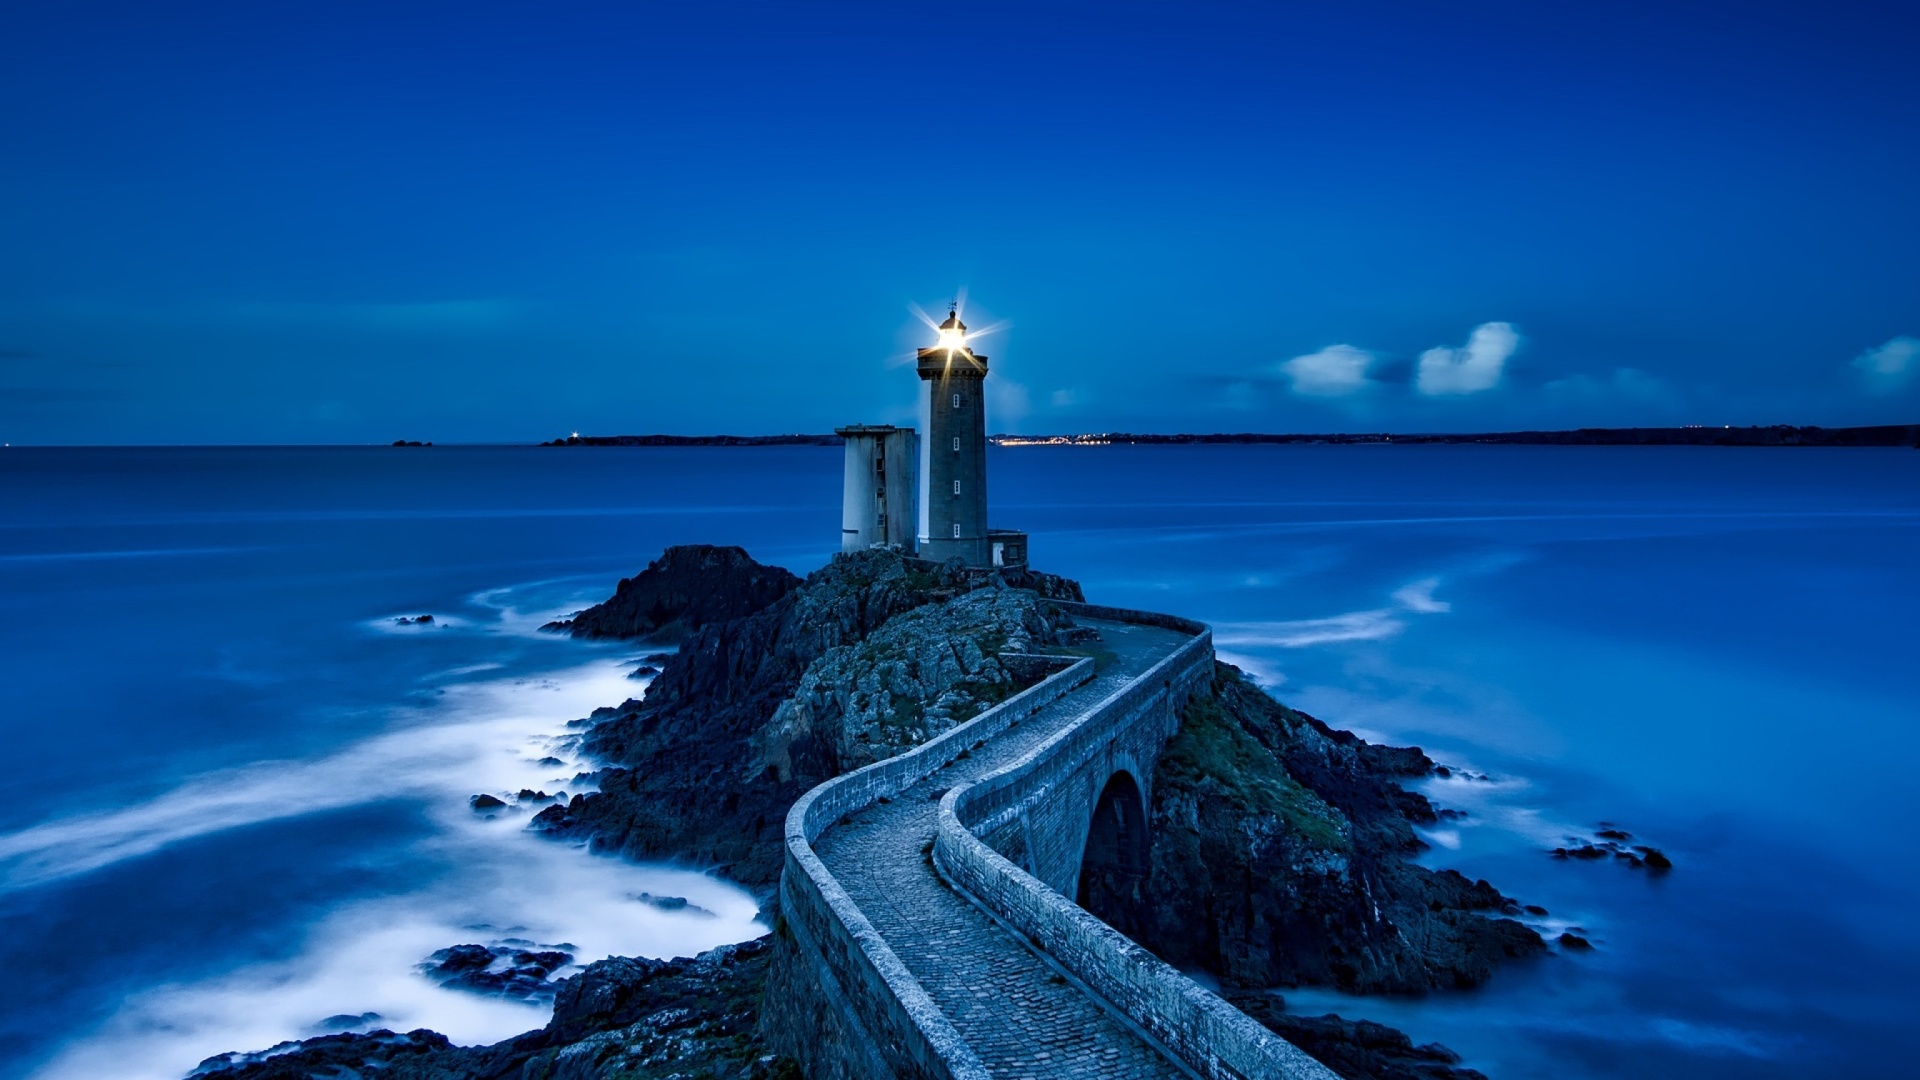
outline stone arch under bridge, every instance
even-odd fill
[[[1124,932],[1130,930],[1141,901],[1150,862],[1151,839],[1147,795],[1132,771],[1120,768],[1106,781],[1091,809],[1079,869],[1076,902],[1091,913]]]

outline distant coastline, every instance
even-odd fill
[[[1779,425],[1764,426],[1599,428],[1481,433],[1187,433],[1179,434],[1093,433],[1050,435],[994,435],[989,440],[999,446],[1391,444],[1778,446],[1844,447],[1920,447],[1920,424],[1843,427]],[[573,436],[542,442],[540,446],[641,446],[645,447],[841,445],[841,436],[827,433],[764,435],[649,435]]]

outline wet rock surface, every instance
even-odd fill
[[[1633,843],[1633,834],[1609,822],[1602,822],[1591,839],[1577,836],[1568,836],[1566,845],[1549,849],[1550,857],[1563,860],[1596,861],[1610,859],[1636,870],[1644,869],[1656,875],[1670,871],[1674,865],[1669,857],[1660,849],[1641,843]]]
[[[367,1074],[405,1076],[408,1066],[422,1063],[425,1058],[455,1049],[443,1035],[423,1029],[402,1034],[382,1029],[362,1034],[331,1034],[250,1053],[232,1052],[205,1059],[188,1077],[207,1077],[216,1080],[325,1080]]]
[[[1487,882],[1422,867],[1411,861],[1424,847],[1411,826],[1437,820],[1430,802],[1400,786],[1400,780],[1426,775],[1434,766],[1419,749],[1376,746],[1280,704],[1228,665],[1219,664],[1211,697],[1195,698],[1153,776],[1151,867],[1144,885],[1101,915],[1176,966],[1204,968],[1237,987],[1328,985],[1352,992],[1411,993],[1481,985],[1499,962],[1546,952],[1540,935],[1507,916],[1521,909]]]
[[[553,999],[558,984],[548,978],[553,973],[573,963],[575,946],[568,944],[546,947],[532,942],[514,939],[497,945],[461,944],[436,951],[417,969],[426,977],[446,987],[484,995],[543,1002]]]
[[[560,984],[551,1021],[544,1028],[486,1047],[456,1047],[429,1031],[327,1035],[253,1054],[227,1054],[208,1059],[191,1076],[213,1080],[337,1080],[351,1075],[399,1080],[503,1080],[537,1076],[546,1080],[658,1080],[710,1077],[714,1080],[799,1080],[798,1063],[768,1053],[757,1029],[769,954],[768,939],[764,938],[666,962],[618,957],[598,962]]]
[[[1481,1072],[1462,1066],[1458,1054],[1439,1044],[1415,1045],[1402,1031],[1368,1021],[1352,1021],[1330,1014],[1314,1018],[1285,1013],[1283,1000],[1271,994],[1229,994],[1228,1001],[1347,1080],[1487,1080]]]

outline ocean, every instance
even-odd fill
[[[1210,621],[1221,653],[1293,705],[1370,738],[1419,745],[1454,772],[1424,790],[1465,815],[1426,832],[1429,864],[1455,867],[1549,913],[1529,918],[1551,936],[1574,927],[1596,947],[1505,967],[1486,988],[1399,1000],[1281,989],[1292,1010],[1376,1019],[1453,1048],[1493,1078],[1906,1076],[1920,936],[1909,916],[1920,896],[1914,764],[1920,753],[1920,669],[1912,642],[1920,585],[1920,455],[1910,450],[1425,446],[1007,447],[990,451],[994,524],[1030,531],[1035,566],[1081,579],[1091,598]],[[415,970],[435,949],[470,941],[561,945],[581,963],[614,954],[680,955],[761,933],[753,898],[692,866],[636,866],[526,834],[524,813],[475,814],[473,793],[580,790],[571,721],[642,690],[627,674],[643,650],[541,634],[538,625],[603,597],[670,543],[731,543],[804,574],[837,546],[841,462],[838,448],[439,448],[6,449],[0,452],[0,721],[13,763],[0,782],[0,1078],[179,1077],[205,1057],[359,1024],[436,1028],[459,1042],[493,1041],[543,1024],[544,1007],[441,989]],[[1605,821],[1671,856],[1668,874],[1548,855]],[[640,893],[687,898],[676,911],[639,902]]]

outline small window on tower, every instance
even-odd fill
[[[956,393],[952,395],[952,406],[955,410],[961,407],[961,398],[960,394]]]
[[[961,482],[957,479],[953,481],[953,494],[958,496],[961,492]]]
[[[953,538],[958,539],[961,535],[961,527],[957,522],[953,526]]]
[[[953,451],[958,452],[960,449],[960,436],[954,436],[952,440],[952,447]]]

